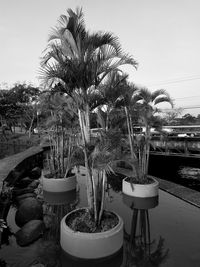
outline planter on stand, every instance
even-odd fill
[[[146,184],[138,184],[132,183],[130,182],[128,177],[124,178],[122,184],[123,200],[131,207],[137,209],[146,209],[153,208],[158,205],[158,195],[159,185],[158,181],[155,178],[151,177],[152,181],[152,183]]]

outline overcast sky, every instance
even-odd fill
[[[10,85],[16,82],[30,82],[38,86],[39,84],[37,77],[38,73],[40,58],[47,43],[47,39],[52,27],[56,25],[58,19],[61,14],[65,14],[68,8],[74,9],[79,6],[83,8],[87,28],[92,31],[108,31],[112,32],[119,37],[123,50],[133,56],[138,61],[139,66],[137,71],[131,68],[126,68],[125,71],[129,73],[129,79],[137,84],[145,86],[152,90],[163,88],[167,90],[175,102],[175,107],[182,107],[186,108],[183,113],[190,113],[196,115],[200,113],[200,73],[199,69],[200,55],[200,0],[194,0],[95,0],[0,0],[0,81],[1,87],[4,82]]]

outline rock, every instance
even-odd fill
[[[37,188],[39,184],[39,180],[33,180],[28,186],[28,188],[33,188],[33,189]]]
[[[13,191],[13,196],[18,196],[29,193],[33,193],[34,192],[34,188],[32,188],[29,186],[28,188],[18,189],[15,188]]]
[[[35,241],[44,233],[45,229],[45,227],[43,221],[39,220],[32,220],[28,222],[18,231],[17,230],[16,237],[16,241],[19,246],[26,246],[30,244],[34,241]]]
[[[37,167],[36,167],[34,168],[33,168],[29,174],[30,178],[35,180],[40,178],[41,176],[41,168]]]
[[[27,193],[16,197],[16,199],[19,205],[20,204],[21,205],[24,199],[28,198],[32,197],[30,198],[35,198],[36,196],[36,194],[34,193]]]
[[[42,219],[43,215],[43,210],[42,205],[37,199],[30,197],[26,198],[20,203],[20,204],[19,208],[16,213],[15,216],[15,221],[17,226],[21,227],[28,222],[32,220],[39,219],[39,220]]]
[[[18,182],[16,185],[16,187],[20,188],[24,188],[28,186],[32,181],[32,179],[28,177],[26,177],[24,178],[19,181]]]

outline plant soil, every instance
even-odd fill
[[[134,184],[150,184],[154,183],[154,180],[152,178],[148,177],[147,176],[147,180],[146,178],[145,181],[140,180],[135,177],[128,177],[127,176],[126,181]]]
[[[95,223],[91,214],[89,210],[85,209],[81,209],[69,215],[66,219],[66,223],[73,231],[77,231],[87,233],[95,233],[104,232],[109,230],[113,228],[118,224],[119,220],[117,216],[113,213],[108,211],[104,211],[103,213],[101,222],[99,226],[95,226]]]
[[[54,179],[58,176],[57,175],[56,173],[48,173],[44,175],[45,178]],[[70,177],[74,175],[74,173],[73,173],[70,171],[69,171],[66,177],[66,178]],[[60,178],[64,178],[62,177],[60,177]],[[59,180],[59,176],[58,178]]]

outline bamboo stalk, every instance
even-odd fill
[[[80,123],[81,132],[83,143],[83,149],[85,161],[85,165],[87,172],[88,181],[87,186],[87,192],[88,204],[91,209],[94,210],[94,203],[93,194],[92,179],[92,175],[91,171],[89,167],[89,161],[86,149],[86,141],[84,133],[83,118],[82,120],[81,110],[79,109],[78,108],[79,125]]]
[[[100,225],[101,220],[104,208],[105,196],[105,187],[107,179],[106,173],[104,169],[102,173],[103,178],[101,179],[103,179],[102,183],[102,187],[101,200],[101,204],[98,221],[98,225]]]

